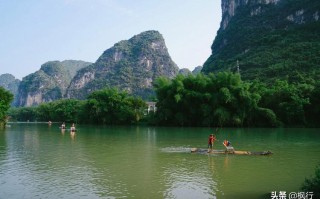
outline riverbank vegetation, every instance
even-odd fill
[[[303,182],[301,189],[306,193],[311,191],[315,199],[316,198],[320,198],[320,164],[316,167],[315,172],[315,176],[308,178],[305,179],[304,184]]]
[[[59,121],[96,124],[129,124],[138,123],[142,121],[155,125],[175,126],[248,127],[277,127],[281,126],[288,127],[315,127],[320,125],[320,83],[313,82],[290,83],[286,80],[278,80],[271,84],[266,84],[259,81],[246,82],[241,80],[241,76],[237,73],[225,72],[206,75],[202,74],[185,76],[179,75],[173,79],[169,79],[161,77],[155,81],[154,86],[157,98],[157,110],[155,114],[145,114],[146,106],[145,102],[141,98],[133,97],[126,93],[113,88],[100,90],[91,93],[86,100],[64,99],[48,103],[44,103],[36,107],[11,108],[9,113],[12,119],[19,121]]]
[[[141,98],[137,98],[130,96],[125,92],[118,91],[117,89],[112,88],[110,89],[105,89],[96,91],[90,94],[86,100],[64,99],[42,104],[36,107],[30,107],[10,108],[9,114],[12,120],[19,121],[45,121],[68,122],[99,124],[131,124],[139,122],[143,117],[146,106],[145,102]]]
[[[2,87],[0,87],[0,128],[4,128],[6,123],[7,117],[7,112],[10,107],[11,101],[13,100],[13,96],[10,92],[6,90]]]
[[[158,100],[157,107],[157,112],[155,116],[155,123],[163,125],[184,126],[206,126],[251,127],[306,126],[319,126],[320,111],[319,95],[320,97],[319,83],[310,84],[304,83],[289,83],[285,80],[278,80],[273,83],[268,85],[259,81],[248,82],[242,81],[238,73],[223,72],[221,73],[205,75],[201,74],[194,76],[178,76],[172,80],[163,78],[159,78],[155,84],[155,88]]]

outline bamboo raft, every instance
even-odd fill
[[[249,151],[241,151],[229,149],[223,150],[215,150],[196,148],[191,148],[191,153],[209,154],[226,154],[243,155],[270,155],[273,153],[270,151],[255,152]]]

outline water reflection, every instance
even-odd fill
[[[71,139],[74,141],[75,139],[76,133],[71,131],[70,134]]]
[[[229,157],[227,154],[224,159],[224,168],[227,169],[229,165]]]
[[[256,134],[245,130],[232,131],[227,129],[226,133],[233,140],[237,148],[249,150],[273,149],[275,155],[267,157],[224,155],[190,154],[190,146],[206,147],[207,129],[186,129],[131,127],[84,127],[75,134],[69,136],[67,132],[61,131],[54,123],[50,129],[47,124],[41,125],[26,124],[21,126],[14,125],[4,132],[0,132],[0,183],[1,197],[6,198],[131,198],[185,198],[240,198],[244,198],[248,192],[256,191],[254,196],[258,196],[276,188],[280,190],[298,189],[301,181],[312,172],[320,154],[319,136],[316,132],[306,134],[268,131]]]
[[[7,145],[5,137],[5,129],[0,129],[0,167],[3,164],[6,158],[6,153]],[[0,173],[1,175],[2,171],[0,168]]]
[[[191,199],[196,198],[209,199],[216,198],[217,185],[215,177],[214,161],[213,158],[209,158],[209,164],[206,164],[202,159],[198,162],[190,161],[186,159],[180,159],[181,162],[172,164],[164,170],[164,176],[166,176],[166,184],[167,188],[165,192],[164,198],[182,198],[184,199],[189,198]],[[210,168],[208,171],[208,167]]]
[[[57,136],[59,131],[54,131],[53,133],[45,128],[41,129],[27,129],[21,132],[19,129],[6,134],[6,139],[8,144],[6,161],[0,161],[1,169],[5,171],[0,174],[0,185],[1,195],[6,198],[63,198],[67,196],[71,198],[77,198],[81,196],[84,198],[100,198],[95,194],[94,185],[90,182],[95,172],[94,167],[87,162],[81,151],[73,150],[62,140],[62,145]]]

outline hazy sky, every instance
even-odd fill
[[[11,73],[19,79],[40,69],[41,65],[46,62],[56,60],[62,61],[68,59],[95,62],[102,53],[119,41],[128,39],[135,35],[148,30],[158,30],[163,36],[171,56],[180,68],[188,68],[192,70],[195,66],[202,65],[212,52],[210,48],[220,24],[221,18],[221,0],[0,0],[0,74]]]

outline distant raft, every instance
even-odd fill
[[[246,151],[230,150],[215,150],[196,148],[191,148],[191,153],[209,154],[226,154],[243,155],[270,155],[273,153],[270,151],[254,152],[250,151]]]

